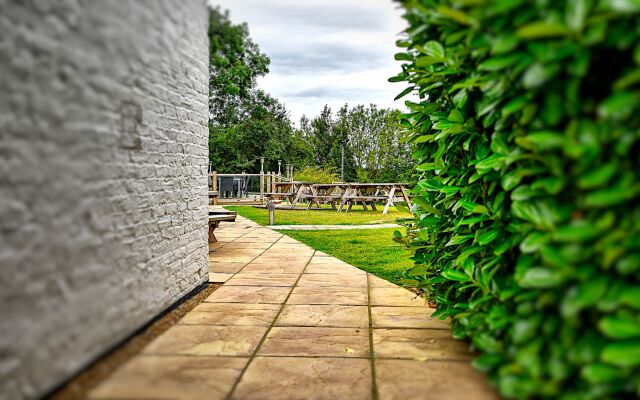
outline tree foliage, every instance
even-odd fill
[[[410,84],[398,97],[414,91],[422,101],[406,103],[411,111],[402,117],[415,149],[420,180],[413,191],[417,219],[407,227],[408,236],[396,238],[415,249],[415,267],[407,272],[407,282],[422,288],[438,303],[436,315],[451,318],[455,338],[468,338],[481,355],[473,364],[487,373],[505,397],[578,399],[615,398],[640,394],[640,183],[640,5],[633,1],[594,0],[550,1],[499,0],[491,1],[405,0],[406,38],[397,43],[403,50],[395,56],[402,63],[402,72],[389,80]]]
[[[208,34],[209,38],[209,73],[210,77],[209,86],[210,90],[209,105],[211,123],[215,125],[227,125],[238,122],[244,116],[245,106],[250,105],[253,96],[257,77],[266,75],[269,71],[270,58],[260,51],[259,47],[249,36],[249,32],[247,24],[233,24],[230,19],[228,11],[222,12],[220,8],[210,9]]]
[[[373,182],[407,180],[411,180],[411,157],[409,145],[401,139],[402,130],[398,122],[400,114],[397,110],[381,109],[372,104],[368,107],[358,105],[351,108],[347,105],[343,106],[335,116],[327,105],[317,117],[310,120],[303,116],[300,125],[301,134],[309,143],[312,149],[316,165],[334,169],[339,171],[341,166],[341,155],[343,143],[345,154],[345,180],[350,181],[356,180]]]
[[[393,110],[380,109],[375,106],[342,107],[335,116],[326,104],[319,115],[311,119],[301,118],[299,129],[294,129],[285,106],[272,96],[256,87],[256,79],[268,73],[270,60],[251,39],[247,24],[235,24],[230,20],[229,13],[214,8],[210,12],[209,38],[210,42],[210,131],[209,146],[210,160],[214,169],[222,173],[259,172],[261,156],[265,158],[265,171],[277,171],[277,160],[294,165],[295,170],[308,166],[340,171],[343,143],[345,155],[345,180],[379,181],[411,180],[410,165],[411,160],[408,145],[400,140],[401,130],[397,122],[399,113]]]
[[[337,173],[333,169],[321,167],[307,166],[301,169],[297,170],[294,174],[294,179],[297,181],[309,182],[318,183],[332,183],[339,182],[340,178]]]
[[[250,38],[247,24],[234,24],[230,21],[228,12],[222,12],[218,9],[211,9],[210,14],[209,37],[210,41],[210,137],[209,142],[210,160],[213,166],[219,172],[232,173],[259,171],[261,157],[266,158],[265,170],[277,171],[277,160],[298,165],[305,165],[310,155],[310,150],[294,131],[284,105],[264,91],[256,88],[256,78],[268,74],[269,59]]]

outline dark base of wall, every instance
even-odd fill
[[[82,367],[68,379],[58,385],[49,391],[41,398],[52,400],[64,400],[85,399],[88,392],[121,365],[140,352],[146,345],[173,325],[189,311],[204,300],[216,289],[221,285],[204,282],[161,312],[125,338]]]

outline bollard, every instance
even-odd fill
[[[267,208],[269,211],[269,225],[275,225],[275,203],[271,200],[270,199],[267,203]]]

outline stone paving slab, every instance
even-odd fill
[[[391,400],[424,399],[451,400],[464,400],[468,399],[481,400],[490,400],[499,398],[496,393],[489,388],[485,380],[475,371],[468,362],[450,362],[422,360],[375,360],[375,373],[377,386],[380,399]]]
[[[299,304],[309,304],[307,305],[324,304],[355,305],[367,306],[369,302],[368,297],[367,288],[331,287],[324,288],[320,291],[314,287],[295,287],[286,303],[290,305]]]
[[[298,305],[286,304],[276,322],[274,326],[311,326],[368,328],[369,320],[368,310],[367,306],[341,305]]]
[[[198,357],[197,362],[190,356],[175,356],[140,355],[135,357],[114,373],[111,377],[96,388],[90,395],[90,399],[182,399],[186,400],[195,399],[224,399],[229,392],[247,364],[249,358],[229,357]]]
[[[369,337],[368,330],[360,328],[310,327],[273,327],[269,332],[261,348],[258,352],[259,355],[298,356],[333,357],[357,357],[362,358],[370,355]]]
[[[485,377],[470,367],[472,357],[467,344],[452,339],[448,322],[431,317],[432,311],[423,298],[274,231],[239,216],[235,224],[222,224],[216,232],[219,241],[209,247],[210,281],[224,284],[91,392],[91,399],[356,399],[386,400],[391,399],[494,399],[498,396],[488,387]]]
[[[371,399],[371,384],[372,376],[370,363],[365,359],[313,358],[288,358],[256,357],[246,371],[232,398],[240,400],[245,399],[352,399]]]
[[[270,326],[274,319],[280,309],[280,305],[276,304],[252,303],[210,303],[206,302],[197,306],[180,320],[179,323],[184,324],[209,325],[252,326]]]

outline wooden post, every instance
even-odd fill
[[[267,208],[269,212],[269,225],[275,225],[275,205],[273,201],[271,200],[270,199],[267,203]]]
[[[273,192],[271,189],[271,173],[272,172],[268,171],[266,173],[266,191],[271,193]]]
[[[261,156],[260,161],[261,165],[260,170],[260,198],[261,204],[264,204],[264,162],[265,158]]]
[[[244,188],[245,180],[245,176],[244,178],[245,172],[246,171],[242,171],[242,176],[240,181],[238,185],[239,187],[239,192],[238,197],[243,199],[244,195],[243,189],[245,189],[247,188]]]
[[[260,174],[260,200],[262,204],[264,201],[264,180],[265,182],[264,175],[264,171],[261,171]]]
[[[275,171],[272,171],[272,176],[271,183],[272,187],[271,190],[273,192],[275,192],[275,190],[276,184],[275,186],[276,180],[276,175]]]
[[[214,192],[218,191],[218,180],[217,171],[213,171],[212,174],[213,181],[212,182],[212,189]],[[213,199],[213,203],[214,205],[218,205],[218,200],[219,194],[217,195],[214,194]]]

